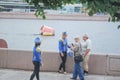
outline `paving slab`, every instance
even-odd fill
[[[0,80],[29,80],[30,76],[32,73],[32,71],[28,71],[18,70],[4,69],[0,69]],[[71,74],[65,74],[67,75],[57,73],[55,72],[40,72],[40,80],[70,80],[70,77],[73,75]],[[87,75],[89,76],[85,76],[85,80],[120,80],[120,76],[112,76],[98,75]],[[36,80],[35,78],[34,80]]]

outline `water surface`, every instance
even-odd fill
[[[56,35],[53,37],[41,37],[42,43],[42,50],[49,51],[58,51],[58,41],[61,36],[61,32],[66,31],[68,34],[68,39],[69,43],[73,42],[73,40],[74,36],[79,35],[82,42],[82,35],[85,33],[89,34],[91,41],[92,39],[93,47],[92,52],[95,53],[109,53],[109,54],[113,53],[120,54],[120,35],[120,30],[117,29],[117,26],[120,25],[120,22],[115,23],[111,22],[93,21],[73,21],[55,20],[33,20],[15,19],[0,19],[0,38],[2,38],[6,40],[10,49],[19,49],[24,50],[22,49],[28,50],[32,50],[34,43],[34,38],[41,35],[36,35],[34,34],[39,34],[40,28],[43,24],[44,25],[50,26],[54,28],[56,32]]]

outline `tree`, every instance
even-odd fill
[[[79,3],[86,4],[87,6],[87,10],[89,10],[88,14],[91,16],[92,16],[96,13],[98,12],[102,13],[106,13],[110,15],[109,20],[110,21],[117,22],[115,21],[120,21],[120,0],[24,0],[31,5],[34,5],[37,10],[35,14],[38,16],[38,15],[42,16],[43,19],[45,19],[45,17],[44,8],[40,8],[40,4],[38,3],[43,3],[45,7],[48,7],[52,9],[58,9],[56,8],[61,7],[66,4],[72,4]],[[120,24],[119,27],[117,28],[120,28]]]
[[[40,16],[38,15],[42,16],[43,19],[45,19],[45,17],[44,8],[39,7],[41,6],[40,3],[43,3],[44,7],[51,8],[52,9],[56,9],[63,6],[63,5],[68,4],[73,4],[77,1],[75,0],[24,0],[31,5],[34,5],[37,10],[35,14],[36,16]]]

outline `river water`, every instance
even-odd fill
[[[65,31],[68,33],[68,39],[69,43],[72,43],[73,41],[74,36],[79,35],[82,43],[82,35],[85,33],[87,33],[92,41],[93,46],[92,49],[92,53],[105,53],[110,54],[114,53],[116,54],[120,54],[120,30],[117,29],[117,26],[120,25],[120,22],[112,23],[114,22],[90,21],[76,21],[52,20],[31,20],[25,19],[27,20],[21,19],[0,19],[0,38],[4,39],[6,40],[8,44],[8,48],[13,49],[28,50],[32,50],[34,43],[34,38],[38,36],[40,36],[42,43],[42,50],[47,51],[58,51],[58,41],[61,36],[61,34],[64,30]],[[53,37],[43,37],[39,35],[38,35],[40,31],[40,28],[42,25],[46,25],[54,28],[55,30],[56,35]]]

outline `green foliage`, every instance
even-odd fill
[[[120,29],[120,25],[119,24],[118,29]]]
[[[87,13],[91,16],[92,16],[96,13],[98,12],[101,13],[107,13],[111,16],[110,17],[108,21],[114,21],[112,22],[119,21],[120,21],[120,0],[24,0],[31,5],[34,5],[37,9],[36,14],[35,12],[36,16],[40,16],[38,15],[42,16],[43,19],[45,19],[45,17],[44,8],[41,8],[39,3],[43,3],[45,5],[43,6],[49,8],[54,9],[58,9],[56,8],[61,7],[66,4],[73,4],[77,2],[77,3],[81,3],[85,5],[86,5],[86,9],[90,12]]]
[[[87,4],[87,8],[89,11],[88,15],[89,14],[91,16],[96,13],[98,12],[103,13],[108,13],[111,17],[110,16],[109,21],[114,21],[112,22],[119,21],[120,21],[120,0],[80,0],[81,3]]]
[[[91,16],[96,13],[98,12],[102,13],[106,13],[110,14],[111,18],[110,17],[109,21],[120,21],[120,0],[24,0],[27,2],[31,5],[33,5],[38,9],[36,14],[42,16],[46,16],[44,15],[44,11],[41,7],[40,9],[40,4],[38,3],[43,3],[45,7],[51,8],[53,9],[57,9],[58,7],[62,7],[62,5],[69,4],[73,4],[77,2],[84,4],[88,5],[87,6],[88,11],[89,9],[89,13],[87,13]]]
[[[54,9],[58,9],[56,8],[61,7],[66,4],[73,4],[77,1],[75,0],[24,0],[31,5],[34,5],[37,10],[35,14],[37,16],[42,16],[43,19],[45,19],[44,7],[43,9],[40,4],[41,3],[43,3],[45,5],[43,6],[49,8]]]

